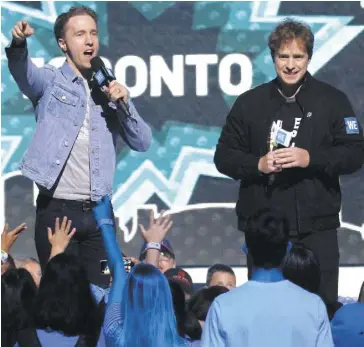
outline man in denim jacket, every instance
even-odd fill
[[[106,259],[100,234],[92,214],[92,206],[106,194],[111,195],[113,183],[116,157],[123,146],[123,140],[135,151],[147,151],[151,142],[151,130],[139,115],[128,95],[127,89],[116,81],[111,82],[104,92],[100,91],[93,79],[90,60],[97,55],[99,47],[96,12],[84,6],[72,8],[55,19],[54,31],[57,42],[66,57],[65,63],[58,69],[49,65],[39,68],[33,64],[28,54],[26,39],[35,32],[26,21],[18,22],[13,29],[13,41],[6,51],[10,71],[22,92],[30,99],[34,107],[37,126],[27,152],[21,164],[22,174],[36,183],[40,190],[37,202],[35,233],[35,242],[40,263],[43,269],[49,258],[50,250],[46,227],[53,226],[56,218],[66,216],[78,230],[67,250],[78,254],[82,262],[86,265],[90,281],[101,286],[107,286],[110,277],[100,275],[100,260]],[[121,126],[115,113],[121,112],[116,106],[116,101],[121,98],[126,102],[130,110],[131,117],[124,117]]]

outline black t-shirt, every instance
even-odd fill
[[[270,195],[270,200],[271,206],[282,210],[287,216],[290,226],[291,234],[295,234],[298,228],[297,226],[296,193],[294,188],[290,183],[292,179],[292,173],[291,169],[284,169],[280,172],[275,174],[274,182],[272,185]],[[300,107],[294,99],[290,99],[284,103],[277,114],[276,121],[282,121],[281,128],[289,132],[292,132],[292,138],[290,146],[291,147],[295,146],[295,141],[299,133],[299,127],[303,115]]]

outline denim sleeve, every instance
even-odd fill
[[[55,78],[55,68],[49,65],[39,68],[34,64],[28,54],[27,46],[23,47],[12,47],[12,46],[5,48],[6,54],[8,61],[8,66],[11,74],[21,90],[31,101],[35,105],[42,96],[47,85],[49,83]]]
[[[125,117],[123,121],[123,131],[122,136],[124,140],[129,146],[132,149],[136,151],[143,152],[147,151],[149,149],[152,139],[152,133],[150,128],[143,119],[142,119],[131,100],[130,99],[128,103],[130,112],[132,117]],[[123,112],[118,110],[117,112]]]
[[[108,265],[111,273],[112,279],[112,284],[107,304],[107,309],[113,304],[118,303],[120,304],[122,300],[122,294],[125,281],[126,281],[127,275],[124,267],[122,254],[116,240],[116,234],[113,226],[105,224],[101,226],[101,230],[104,243],[107,255]]]

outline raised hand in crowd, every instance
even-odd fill
[[[27,227],[26,223],[22,223],[15,228],[13,230],[9,231],[9,226],[7,223],[4,227],[3,231],[1,235],[1,250],[2,250],[8,253],[11,248],[17,239],[20,235],[22,231],[27,229]]]
[[[12,32],[13,40],[17,43],[15,44],[20,44],[24,42],[25,39],[33,35],[34,34],[34,30],[27,21],[18,21],[14,27],[13,28]]]
[[[51,250],[50,259],[55,256],[65,251],[72,238],[76,232],[76,228],[71,229],[72,221],[65,216],[62,221],[61,226],[59,218],[56,218],[54,232],[53,234],[52,229],[48,227],[48,238],[51,245]]]
[[[160,252],[157,248],[165,238],[168,233],[172,229],[173,222],[171,219],[171,215],[166,215],[165,211],[161,211],[160,215],[156,220],[155,218],[153,210],[151,210],[149,220],[149,225],[147,229],[141,224],[139,226],[141,235],[144,240],[147,244],[148,251],[146,257],[146,262],[155,266],[158,267]]]

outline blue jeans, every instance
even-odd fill
[[[43,272],[49,259],[51,248],[48,238],[47,227],[51,228],[54,233],[55,218],[59,217],[61,223],[64,216],[67,216],[68,220],[72,220],[72,228],[76,228],[77,230],[65,252],[74,254],[79,257],[80,261],[86,268],[90,282],[104,288],[108,287],[110,280],[110,276],[101,274],[100,260],[107,260],[101,233],[97,226],[95,219],[94,220],[92,209],[96,202],[89,201],[79,201],[58,199],[52,198],[40,193],[37,199],[35,233],[35,244],[40,264]]]

